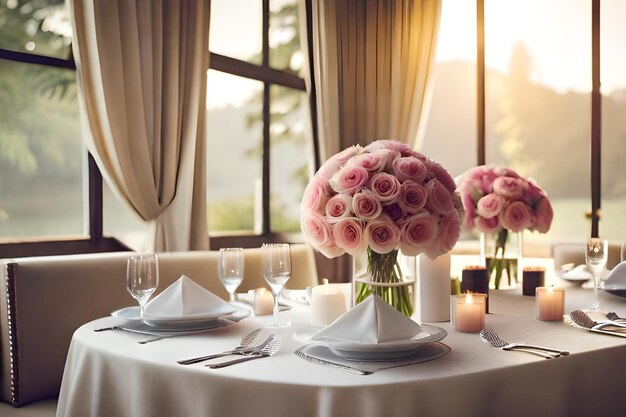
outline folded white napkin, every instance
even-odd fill
[[[626,261],[624,261],[615,266],[609,273],[605,281],[605,285],[626,286]]]
[[[565,279],[575,280],[590,279],[592,278],[591,274],[588,271],[586,265],[579,265],[564,273],[562,276]]]
[[[237,309],[195,282],[183,274],[177,281],[172,284],[150,302],[146,307],[145,312],[146,316],[162,317],[183,317],[192,315],[209,314],[215,314],[217,318],[221,314],[230,314]]]
[[[423,332],[420,325],[403,315],[377,295],[374,294],[335,320],[332,324],[316,333],[312,336],[312,340],[316,340],[328,338],[337,340],[373,344],[399,340],[410,339]]]

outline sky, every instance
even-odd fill
[[[588,93],[591,89],[591,0],[485,0],[485,60],[487,66],[508,73],[511,50],[516,43],[521,42],[526,46],[533,60],[532,80],[561,92],[574,91]],[[617,89],[626,87],[626,55],[623,51],[626,29],[623,22],[626,17],[626,0],[603,0],[601,6],[601,80],[603,93],[609,93]],[[454,60],[476,61],[475,0],[444,0],[438,41],[437,62]]]

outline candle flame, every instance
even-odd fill
[[[471,293],[468,292],[466,295],[466,304],[473,304],[473,298],[471,294]]]
[[[553,293],[554,291],[554,290],[553,286],[549,286],[547,292],[549,293]]]
[[[323,285],[327,286],[329,284],[329,280],[326,278],[324,278],[322,279]]]

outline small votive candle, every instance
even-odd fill
[[[462,271],[462,278],[460,288],[461,293],[471,292],[474,293],[489,294],[489,286],[490,276],[485,266],[465,266]],[[487,297],[485,306],[486,310],[486,313],[489,313],[489,301]]]
[[[545,284],[545,268],[538,266],[528,266],[523,268],[523,295],[531,296],[535,296],[535,291],[537,287],[543,287]]]
[[[311,326],[327,326],[340,316],[346,312],[346,305],[344,293],[335,287],[328,284],[328,280],[324,278],[324,284],[312,288],[310,305],[311,317]]]
[[[486,309],[486,303],[487,295],[485,294],[467,293],[456,296],[454,314],[454,327],[456,331],[463,332],[478,332],[484,328]]]
[[[536,319],[546,321],[562,321],[564,312],[564,289],[551,287],[536,287]]]
[[[269,315],[273,313],[273,306],[274,302],[272,293],[265,288],[260,288],[256,289],[248,290],[250,304],[252,308],[254,315]]]

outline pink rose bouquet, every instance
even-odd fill
[[[301,227],[310,244],[330,259],[345,253],[357,256],[367,251],[368,267],[373,282],[400,282],[396,259],[399,251],[408,256],[415,256],[423,253],[432,259],[451,250],[460,236],[463,205],[456,191],[456,184],[444,167],[399,141],[381,140],[364,147],[354,146],[335,155],[325,162],[305,189],[301,206]],[[413,310],[407,294],[384,295],[380,295],[409,317]],[[362,289],[357,298],[358,303],[369,295],[368,289]],[[512,221],[519,222],[516,214],[511,214]],[[390,301],[395,296],[401,303]]]
[[[469,230],[474,228],[483,233],[496,235],[495,242],[495,252],[489,266],[490,272],[495,272],[495,284],[498,289],[503,270],[507,270],[510,281],[512,273],[515,269],[509,262],[505,255],[508,232],[520,232],[527,229],[544,233],[548,232],[553,219],[553,210],[549,199],[545,191],[531,178],[523,178],[511,169],[494,166],[478,166],[467,171],[460,179],[459,190],[465,211],[464,226]]]

